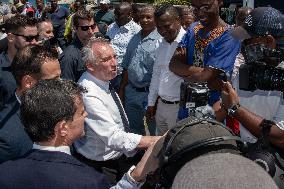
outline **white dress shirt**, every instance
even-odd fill
[[[82,86],[88,90],[88,92],[83,94],[83,100],[85,108],[89,115],[85,119],[85,136],[77,141],[75,143],[75,147],[78,152],[87,158],[93,160],[100,161],[104,161],[112,159],[117,159],[123,154],[129,156],[133,156],[136,152],[136,148],[140,141],[142,136],[140,135],[125,132],[119,110],[113,99],[109,90],[109,82],[105,82],[97,79],[93,75],[86,71],[81,77],[78,83]]]
[[[33,149],[41,150],[50,151],[54,151],[66,153],[66,154],[71,155],[70,148],[69,146],[60,146],[56,147],[52,146],[42,146],[34,143],[33,145]]]
[[[131,21],[126,24],[126,25],[119,27],[115,22],[110,25],[109,26],[107,31],[106,34],[111,40],[111,44],[117,56],[118,72],[119,76],[121,74],[123,69],[122,66],[121,66],[124,55],[125,55],[128,44],[131,38],[141,30],[141,27],[132,20]]]
[[[241,90],[239,88],[239,66],[245,62],[243,55],[239,54],[236,59],[234,67],[234,73],[232,76],[232,82],[233,86],[236,90],[240,100],[240,104],[251,112],[264,118],[265,119],[274,121],[280,129],[284,130],[284,101],[282,96],[282,92],[278,91],[273,91],[255,90],[254,92]],[[257,138],[250,133],[245,127],[240,124],[240,135],[242,139],[248,142],[252,142],[252,143],[256,142]]]
[[[161,38],[158,43],[158,47],[156,53],[156,59],[154,64],[152,77],[149,91],[148,100],[148,106],[154,106],[158,96],[159,96],[163,99],[171,102],[180,100],[180,86],[183,80],[183,79],[175,74],[169,70],[169,64],[172,57],[179,43],[182,39],[186,31],[181,27],[178,35],[172,43],[168,43],[164,38]]]

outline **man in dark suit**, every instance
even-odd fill
[[[37,44],[38,33],[36,25],[38,20],[22,15],[17,15],[11,18],[10,18],[5,21],[5,31],[7,34],[7,41],[8,45],[7,49],[0,54],[0,69],[6,76],[0,78],[0,87],[2,91],[4,106],[5,108],[5,103],[9,101],[14,92],[16,88],[16,84],[15,80],[12,75],[10,69],[11,64],[18,51],[26,46],[31,45]]]
[[[81,93],[85,90],[72,81],[62,80],[41,80],[31,89],[26,91],[21,97],[21,117],[25,129],[33,142],[33,150],[21,159],[6,162],[0,165],[0,175],[6,175],[0,178],[0,188],[11,189],[23,188],[27,189],[44,188],[51,189],[64,188],[73,189],[84,188],[101,189],[110,188],[110,185],[105,176],[77,160],[71,156],[70,147],[74,141],[84,135],[84,121],[87,115],[84,106]],[[132,167],[113,188],[118,189],[131,189],[138,188],[142,183],[148,173],[154,171],[157,167],[157,153],[151,146],[136,167]]]
[[[32,45],[33,46],[28,46],[19,51],[13,61],[11,67],[12,72],[17,84],[17,88],[15,92],[5,105],[5,108],[0,109],[0,164],[2,162],[20,157],[29,151],[32,147],[32,142],[24,130],[19,116],[19,112],[20,102],[19,98],[23,92],[32,87],[38,80],[43,79],[48,79],[59,78],[61,73],[59,63],[57,59],[58,55],[56,49],[51,49],[47,52],[45,47]]]

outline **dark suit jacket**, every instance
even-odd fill
[[[2,105],[8,101],[13,95],[15,91],[16,87],[16,82],[11,72],[11,68],[10,67],[11,63],[8,59],[6,52],[4,52],[0,54],[0,99],[1,97],[0,104],[0,110],[1,112]]]
[[[9,160],[18,158],[22,156],[32,149],[32,142],[29,137],[25,131],[20,119],[19,106],[20,106],[18,101],[17,100],[15,95],[13,95],[10,99],[7,104],[4,105],[4,108],[1,109],[0,114],[0,163]]]
[[[14,161],[10,161],[0,164],[0,184],[0,188],[11,189],[79,189],[102,189],[111,188],[105,176],[99,173],[92,168],[82,163],[70,155],[66,154],[62,152],[57,152],[38,150],[33,150],[23,158]]]
[[[8,46],[8,40],[6,36],[5,38],[1,39],[0,42],[0,53],[1,53],[7,50]]]

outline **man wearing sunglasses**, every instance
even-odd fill
[[[8,44],[8,49],[0,55],[0,69],[2,69],[3,73],[7,77],[0,77],[0,87],[2,91],[3,96],[1,96],[4,100],[3,99],[4,105],[13,94],[16,88],[16,84],[15,80],[13,76],[9,70],[10,65],[18,51],[26,46],[36,44],[37,42],[38,34],[36,25],[37,23],[36,19],[32,18],[28,18],[27,16],[21,15],[16,16],[9,19],[5,22],[5,29],[7,34]]]
[[[75,36],[71,44],[65,49],[61,58],[60,59],[62,74],[62,78],[68,79],[77,82],[80,77],[82,74],[86,69],[83,63],[82,58],[81,50],[87,43],[90,39],[90,38],[94,36],[99,36],[98,30],[96,25],[93,19],[93,15],[88,11],[84,10],[78,10],[73,17],[73,25],[75,33]]]

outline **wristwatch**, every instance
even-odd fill
[[[234,117],[236,113],[236,111],[240,108],[240,104],[238,103],[233,105],[229,108],[228,108],[227,112],[230,117]]]

